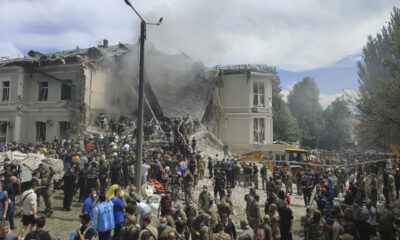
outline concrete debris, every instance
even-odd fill
[[[0,163],[4,162],[7,157],[11,162],[15,162],[22,167],[21,183],[26,182],[31,180],[33,171],[38,168],[39,164],[46,164],[53,167],[57,170],[61,170],[61,173],[56,174],[53,179],[57,181],[61,179],[63,175],[62,169],[64,169],[64,165],[62,160],[53,158],[48,158],[41,154],[37,154],[31,153],[25,154],[18,151],[9,151],[5,153],[0,151]]]

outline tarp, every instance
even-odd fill
[[[62,172],[54,175],[53,179],[58,180],[62,178],[63,174],[62,170],[64,169],[63,161],[59,159],[49,158],[41,154],[37,154],[31,153],[27,154],[16,151],[10,151],[6,152],[0,152],[0,163],[4,162],[5,158],[9,158],[12,162],[16,162],[22,166],[21,182],[26,182],[31,180],[33,171],[38,168],[40,163],[46,164],[52,166],[56,169]]]

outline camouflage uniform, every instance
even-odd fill
[[[211,194],[208,190],[206,191],[202,191],[199,196],[199,200],[198,202],[199,208],[203,210],[204,211],[206,211],[208,208],[209,202],[212,198]]]
[[[321,217],[321,213],[319,210],[315,210],[313,216],[309,221],[309,227],[310,237],[307,239],[318,240],[325,240],[325,230],[324,232],[325,224],[325,220]]]
[[[54,173],[55,173],[53,168],[51,166],[48,171],[44,171],[42,174],[42,178],[41,185],[43,187],[41,190],[41,195],[43,196],[46,208],[46,213],[47,211],[50,216],[52,214],[53,206],[53,196],[54,186],[53,179]]]
[[[250,203],[248,213],[249,211],[248,217],[248,221],[250,226],[253,230],[257,228],[258,227],[260,223],[259,214],[260,209],[259,208],[258,202],[255,200],[254,200]]]
[[[286,171],[284,175],[284,182],[286,190],[286,193],[288,193],[292,194],[292,178],[293,178],[291,173],[288,171]]]
[[[267,177],[267,169],[265,163],[262,168],[261,167],[260,171],[262,182],[262,189],[265,190],[268,180]]]

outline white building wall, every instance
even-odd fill
[[[243,73],[224,75],[222,78],[222,86],[219,90],[220,94],[221,103],[223,107],[223,116],[220,120],[219,125],[218,137],[222,140],[222,142],[229,145],[231,149],[239,148],[241,149],[252,146],[255,144],[260,144],[260,145],[272,143],[273,139],[272,110],[272,81],[274,75],[265,73],[251,72],[250,75]],[[264,83],[264,107],[258,107],[254,108],[253,103],[253,84],[256,82],[260,82]],[[260,143],[256,143],[254,140],[254,118],[264,118],[264,142]]]

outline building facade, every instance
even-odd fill
[[[116,46],[109,47],[105,45],[97,48],[79,49],[51,54],[46,54],[30,51],[27,57],[0,62],[0,141],[31,143],[38,142],[47,142],[53,140],[56,136],[62,138],[75,138],[80,133],[85,132],[86,126],[91,125],[100,112],[113,108],[118,109],[121,102],[121,97],[127,93],[132,97],[131,91],[117,86],[113,80],[117,78],[115,69],[113,69],[116,54],[122,55],[127,52],[128,48],[121,44]]]
[[[255,149],[262,149],[273,143],[272,96],[272,81],[276,76],[272,73],[255,70],[245,66],[233,66],[219,69],[219,96],[222,107],[222,115],[219,119],[215,134],[225,144],[227,144],[232,152],[240,153]]]

